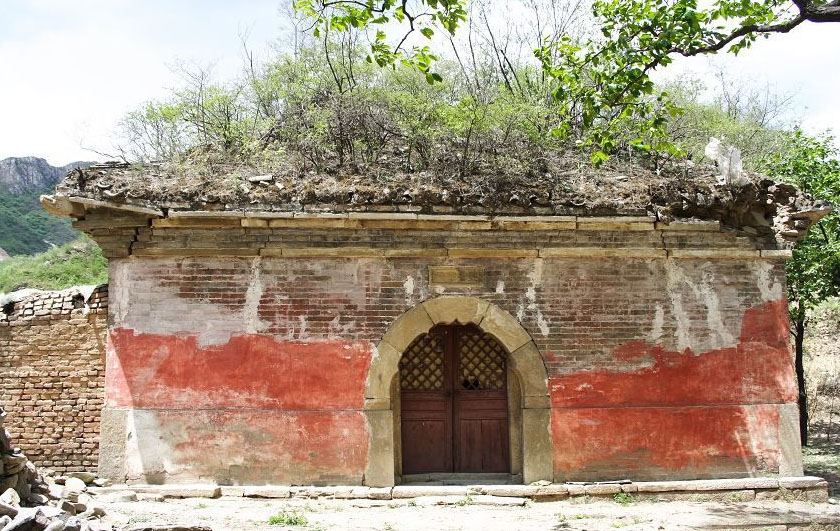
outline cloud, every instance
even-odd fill
[[[273,39],[277,32],[277,1],[267,0],[244,3],[223,2],[166,2],[159,0],[139,2],[92,0],[31,0],[14,2],[0,26],[0,58],[7,80],[0,85],[0,100],[3,104],[0,133],[0,157],[30,155],[45,156],[52,164],[63,164],[74,160],[98,158],[94,153],[83,150],[79,144],[108,151],[117,120],[145,100],[163,96],[179,82],[168,66],[179,59],[204,65],[216,63],[216,73],[229,78],[239,70],[241,57],[239,35],[246,28],[251,28],[251,42],[256,47]]]
[[[805,129],[813,134],[829,128],[840,134],[840,99],[836,96],[840,81],[840,32],[836,24],[821,24],[805,23],[787,34],[776,34],[759,40],[749,49],[742,51],[739,55],[727,54],[678,59],[657,75],[664,76],[692,72],[709,81],[709,86],[714,86],[713,73],[715,69],[722,68],[730,75],[732,82],[747,82],[758,88],[767,83],[776,94],[793,96],[792,120],[800,121]]]

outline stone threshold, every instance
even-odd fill
[[[440,486],[445,485],[468,486],[503,485],[522,485],[522,478],[521,474],[498,473],[426,473],[424,474],[404,474],[396,483],[401,486]]]
[[[401,485],[393,487],[337,486],[228,486],[173,484],[161,485],[118,485],[90,489],[93,493],[102,494],[133,491],[143,498],[161,499],[170,498],[200,498],[239,497],[276,499],[301,498],[390,500],[433,499],[438,504],[462,504],[477,496],[499,498],[518,498],[539,501],[552,501],[570,498],[595,497],[612,498],[625,495],[638,500],[665,501],[687,500],[692,501],[740,501],[766,500],[805,501],[819,503],[828,502],[828,483],[820,477],[805,476],[800,477],[756,478],[636,482],[630,481],[517,485]]]

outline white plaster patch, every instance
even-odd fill
[[[529,302],[530,303],[534,303],[536,300],[536,293],[535,288],[533,285],[528,287],[525,294],[526,298]]]
[[[505,285],[504,281],[500,279],[500,281],[499,279],[495,288],[495,293],[498,294],[504,294],[504,291]]]
[[[525,306],[524,302],[521,302],[518,307],[516,316],[517,320],[521,322],[524,320],[525,314]]]
[[[410,274],[406,279],[403,285],[405,290],[406,302],[407,305],[410,306],[412,305],[414,291],[415,289],[415,282],[413,277]]]
[[[664,308],[661,303],[657,303],[651,331],[648,337],[650,342],[656,344],[662,339],[663,335],[664,319],[665,313]]]
[[[111,260],[109,266],[109,311],[116,327],[126,319],[130,305],[130,295],[129,282],[130,276],[128,270],[132,259],[124,260]]]
[[[195,298],[191,299],[181,296],[178,286],[162,286],[154,270],[162,266],[175,267],[189,263],[190,259],[163,259],[159,260],[120,260],[112,263],[111,291],[109,297],[114,328],[130,328],[139,333],[168,335],[180,333],[196,334],[199,346],[204,347],[227,343],[232,334],[246,332],[247,314],[256,315],[255,309],[258,305],[262,290],[261,286],[249,286],[250,297],[255,302],[250,311],[247,304],[236,310]],[[230,264],[231,260],[221,260],[212,261],[217,267]],[[258,329],[263,325],[252,319],[250,323]],[[250,270],[249,277],[253,277],[254,271]],[[249,295],[246,291],[246,301]]]
[[[755,261],[754,264],[754,270],[757,280],[757,285],[762,297],[765,302],[774,301],[783,297],[783,289],[780,281],[771,281],[771,272],[773,268],[772,264],[768,262]]]
[[[174,455],[174,451],[169,442],[177,434],[163,430],[155,412],[144,410],[130,410],[126,417],[125,471],[128,478],[134,479],[143,477],[147,474],[152,474],[164,472],[168,474],[176,474],[182,470],[172,462],[170,457]]]
[[[540,285],[542,279],[543,263],[543,259],[536,259],[534,263],[533,267],[528,276],[530,281],[530,285],[526,290],[524,296],[518,304],[516,317],[522,323],[526,314],[526,310],[534,312],[536,322],[541,334],[547,337],[550,333],[550,328],[540,309],[537,304],[536,290],[536,286]]]
[[[708,350],[727,347],[732,345],[736,342],[735,334],[731,332],[724,322],[717,287],[719,283],[711,271],[704,271],[702,277],[699,282],[689,276],[686,271],[673,260],[666,260],[665,268],[667,290],[676,326],[677,346],[680,351],[690,347],[700,350]],[[683,306],[682,287],[687,287],[695,299],[706,307],[706,321],[708,330],[716,337],[717,341],[713,341],[711,337],[691,337],[691,318]]]
[[[329,322],[328,333],[328,339],[345,338],[352,333],[356,326],[356,321],[352,320],[344,323],[341,322],[341,315],[337,315]]]
[[[538,328],[539,328],[542,335],[546,337],[550,334],[550,329],[547,322],[541,312],[537,309],[537,316],[536,314]]]
[[[534,259],[533,265],[533,269],[529,275],[529,279],[532,286],[540,286],[542,281],[544,260],[542,258]]]
[[[255,257],[251,265],[251,271],[248,288],[246,292],[246,296],[245,305],[243,309],[243,318],[245,325],[246,332],[251,333],[258,333],[265,329],[265,324],[259,320],[259,306],[263,291],[261,276],[262,257]]]
[[[671,306],[671,311],[675,319],[677,346],[678,350],[683,350],[691,346],[690,329],[690,319],[682,304],[682,295],[678,290],[678,284],[684,275],[677,265],[671,260],[666,260],[666,287]]]
[[[700,288],[703,300],[707,309],[707,323],[710,330],[717,334],[722,346],[736,344],[736,338],[728,329],[725,325],[720,307],[720,300],[714,287],[715,281],[713,276],[710,272],[708,277],[704,276],[704,281]]]
[[[299,324],[298,339],[303,340],[307,338],[306,335],[307,323],[306,319],[304,315],[299,315],[298,318]]]

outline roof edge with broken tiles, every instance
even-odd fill
[[[419,202],[403,202],[381,197],[362,202],[343,202],[332,197],[305,197],[277,198],[277,203],[252,197],[249,202],[234,202],[155,198],[154,192],[147,195],[109,194],[113,182],[100,183],[90,172],[108,179],[133,166],[119,163],[107,163],[70,171],[53,195],[42,196],[41,203],[47,211],[60,216],[83,219],[91,209],[116,211],[115,216],[152,218],[162,225],[187,226],[192,218],[196,224],[212,225],[214,219],[226,220],[225,227],[241,218],[243,227],[289,227],[297,221],[308,227],[345,225],[349,228],[424,228],[440,222],[449,222],[453,228],[496,230],[514,229],[531,230],[573,229],[584,230],[733,230],[760,237],[773,236],[781,247],[787,248],[806,234],[808,227],[832,210],[832,205],[804,194],[795,187],[753,175],[753,182],[743,186],[716,184],[713,178],[699,176],[688,180],[668,176],[636,191],[642,196],[630,201],[620,193],[613,199],[598,196],[600,189],[572,192],[563,200],[522,204],[484,203],[481,197],[463,196],[461,202],[447,203],[443,197],[421,195]],[[264,185],[268,174],[252,177]],[[147,165],[149,173],[163,165],[159,163]],[[592,201],[578,204],[578,193]]]
[[[397,204],[394,209],[383,210],[380,205],[370,205],[350,206],[342,204],[319,203],[316,210],[312,205],[303,205],[298,209],[267,210],[263,207],[255,209],[238,207],[218,209],[185,209],[176,207],[158,206],[151,202],[111,201],[82,196],[57,193],[40,195],[40,202],[49,213],[64,217],[84,217],[84,210],[72,207],[75,205],[84,209],[106,209],[160,218],[216,218],[305,219],[407,220],[450,221],[486,221],[501,219],[514,222],[545,221],[572,221],[577,220],[624,222],[657,221],[657,216],[649,211],[644,215],[632,215],[628,212],[617,212],[613,215],[576,215],[549,212],[547,208],[541,213],[530,215],[519,211],[467,214],[444,211],[436,213],[411,212],[400,210]],[[679,222],[692,223],[701,223],[707,220],[685,218]]]
[[[634,216],[623,215],[605,216],[546,215],[498,214],[432,214],[354,210],[344,212],[299,210],[295,211],[247,210],[242,209],[224,210],[194,210],[160,209],[137,203],[96,200],[84,197],[56,195],[41,195],[40,202],[51,213],[67,217],[83,217],[85,212],[72,208],[73,204],[89,209],[106,209],[125,212],[153,218],[177,220],[203,219],[278,220],[341,220],[425,222],[493,222],[523,224],[567,224],[572,228],[585,228],[602,224],[625,224],[629,226],[645,224],[648,229],[663,228],[690,231],[717,231],[722,227],[719,221],[686,218],[665,223],[658,221],[656,215]]]

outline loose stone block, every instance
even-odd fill
[[[399,485],[394,487],[391,492],[392,499],[416,498],[438,496],[442,497],[451,496],[465,497],[470,491],[469,487],[457,486],[408,486]]]
[[[800,477],[781,477],[778,479],[779,487],[790,489],[804,489],[818,487],[827,487],[827,482],[822,478],[811,476],[802,476]]]
[[[612,495],[617,493],[622,492],[621,486],[617,484],[594,484],[590,485],[585,485],[584,491],[586,495],[599,496]]]
[[[246,497],[255,498],[280,499],[289,498],[291,495],[291,489],[288,487],[260,486],[252,487],[242,487],[242,496]]]

